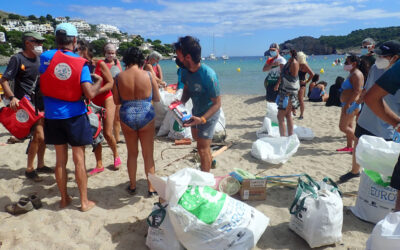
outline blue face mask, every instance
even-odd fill
[[[156,63],[152,64],[152,66],[154,67],[158,64]]]
[[[369,52],[367,48],[362,48],[361,51],[361,55],[365,55],[369,53],[367,52]]]
[[[277,52],[275,51],[270,50],[270,54],[272,57],[276,57],[277,56]]]

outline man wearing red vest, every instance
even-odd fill
[[[39,76],[39,56],[42,52],[42,44],[45,39],[38,32],[25,32],[22,37],[23,47],[23,51],[12,56],[3,77],[0,79],[0,83],[3,87],[5,94],[10,101],[10,108],[16,111],[19,106],[19,101],[26,95],[30,97],[34,105],[40,110],[42,109],[40,100],[34,96],[38,94],[37,84]],[[43,119],[40,119],[34,126],[32,130],[33,137],[28,149],[27,166],[25,173],[26,177],[35,181],[36,182],[42,181],[42,178],[36,172],[49,173],[54,173],[53,169],[49,168],[44,165],[44,157],[45,149],[43,129]],[[37,170],[34,169],[34,162],[36,154],[38,156],[37,163]],[[14,90],[11,89],[9,81],[14,80]]]
[[[81,206],[81,211],[86,212],[95,206],[94,202],[89,200],[87,196],[87,177],[85,163],[85,145],[92,145],[92,135],[85,104],[82,98],[82,94],[91,100],[98,93],[101,81],[101,77],[93,75],[97,82],[92,84],[91,76],[85,59],[81,58],[72,52],[76,46],[78,33],[76,28],[72,24],[66,23],[61,23],[56,28],[56,44],[58,49],[44,52],[40,58],[40,64],[41,82],[40,87],[44,97],[45,119],[45,127],[44,131],[46,144],[51,144],[55,146],[56,154],[56,166],[55,173],[57,184],[61,194],[60,209],[70,205],[71,199],[67,192],[67,177],[66,166],[68,158],[68,144],[71,146],[75,168],[76,181],[80,192]]]

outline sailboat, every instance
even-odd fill
[[[223,55],[220,57],[224,60],[229,60],[229,56],[224,54],[225,55]]]
[[[209,57],[207,58],[210,60],[217,60],[216,56],[215,55],[215,48],[214,33],[213,36],[213,51],[212,52],[214,53],[210,53]]]

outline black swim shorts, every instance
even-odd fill
[[[92,145],[92,134],[90,125],[89,120],[86,114],[81,115],[66,119],[45,119],[44,133],[45,135],[45,144],[56,145],[68,144],[72,146],[77,146]]]

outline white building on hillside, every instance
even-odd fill
[[[99,32],[112,33],[116,33],[120,34],[121,33],[119,29],[115,26],[106,24],[99,24],[98,26],[97,24],[97,29]]]
[[[67,19],[64,17],[57,17],[54,19],[58,22],[63,22],[61,23],[67,22]]]
[[[69,23],[73,24],[77,29],[79,31],[89,31],[91,29],[89,24],[83,20],[79,19],[73,19],[75,20],[70,20]]]
[[[140,47],[139,45],[139,49],[142,50],[152,50],[153,45],[149,43],[143,43]]]

